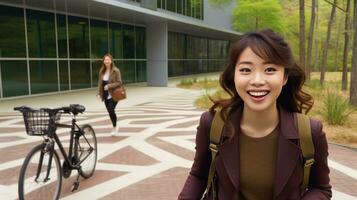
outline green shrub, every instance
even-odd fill
[[[310,80],[305,83],[307,87],[308,87],[312,89],[316,89],[314,90],[318,89],[318,90],[323,88],[320,83],[320,80],[316,79],[312,79]]]
[[[210,94],[208,93],[207,92],[204,96],[203,94],[199,99],[196,99],[195,104],[198,108],[205,109],[207,110],[208,109],[213,105],[213,101],[212,103],[211,99],[216,100],[226,99],[230,97],[229,96],[224,90],[220,89],[219,89]]]
[[[191,86],[193,83],[194,82],[190,79],[183,79],[181,80],[179,85],[184,86]]]
[[[328,123],[334,125],[343,125],[346,121],[348,118],[348,116],[351,112],[351,108],[350,110],[348,100],[339,95],[338,93],[334,92],[328,91],[326,96],[324,100],[324,105],[323,114]]]

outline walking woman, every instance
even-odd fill
[[[109,54],[107,54],[103,56],[102,65],[99,72],[98,83],[98,93],[97,97],[103,101],[104,101],[105,105],[110,117],[113,127],[111,133],[112,136],[116,136],[118,133],[117,121],[117,117],[115,112],[115,108],[118,102],[113,100],[112,96],[111,95],[113,89],[121,85],[122,83],[121,74],[119,68],[116,67],[113,61],[113,57]]]
[[[298,130],[295,121],[295,113],[309,112],[313,104],[312,97],[301,90],[305,80],[304,71],[295,62],[290,47],[280,35],[270,30],[264,30],[243,35],[240,40],[231,46],[228,66],[220,76],[220,86],[230,95],[229,99],[216,101],[210,111],[202,114],[196,137],[196,152],[192,168],[178,199],[182,200],[205,199],[234,200],[285,200],[289,199],[320,200],[330,199],[332,195],[329,180],[329,169],[327,164],[328,148],[326,137],[320,122],[310,119],[312,141],[315,150],[307,188],[303,189],[302,185],[304,178],[304,162]],[[221,108],[221,113],[227,113],[224,119],[224,125],[214,162],[215,174],[211,188],[203,195],[206,188],[211,160],[210,143],[210,130],[214,114],[217,108]]]

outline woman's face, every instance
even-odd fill
[[[244,102],[244,106],[250,110],[259,112],[267,110],[273,106],[276,106],[276,100],[280,94],[283,86],[287,83],[287,77],[284,76],[284,68],[281,66],[267,62],[254,53],[248,46],[241,54],[236,64],[235,69],[235,73],[234,77],[235,87],[239,95]]]
[[[107,56],[103,59],[105,60],[103,61],[106,67],[110,67],[112,62],[111,58]]]

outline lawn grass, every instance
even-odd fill
[[[343,100],[348,100],[349,94],[349,90],[345,91],[341,91],[341,81],[342,73],[338,72],[327,72],[325,76],[325,83],[323,87],[319,84],[319,73],[313,72],[311,75],[311,80],[305,84],[303,90],[312,95],[314,99],[314,105],[308,114],[311,117],[323,122],[324,127],[323,129],[327,136],[329,142],[357,148],[357,108],[349,106],[348,109],[348,114],[342,125],[330,124],[328,123],[326,115],[326,108],[325,103],[328,93],[328,92],[336,94]],[[208,97],[209,96],[214,99],[228,98],[228,96],[219,86],[218,80],[209,79],[202,79],[204,80],[189,81],[181,81],[190,84],[178,84],[178,87],[181,87],[189,89],[205,89],[207,94],[202,96],[195,101],[195,106],[201,109],[206,110],[212,106],[212,103]]]

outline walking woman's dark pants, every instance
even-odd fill
[[[105,103],[106,108],[109,114],[111,121],[113,125],[113,127],[116,127],[117,117],[115,112],[115,108],[118,102],[114,101],[111,97],[110,99],[105,99],[104,103]]]

